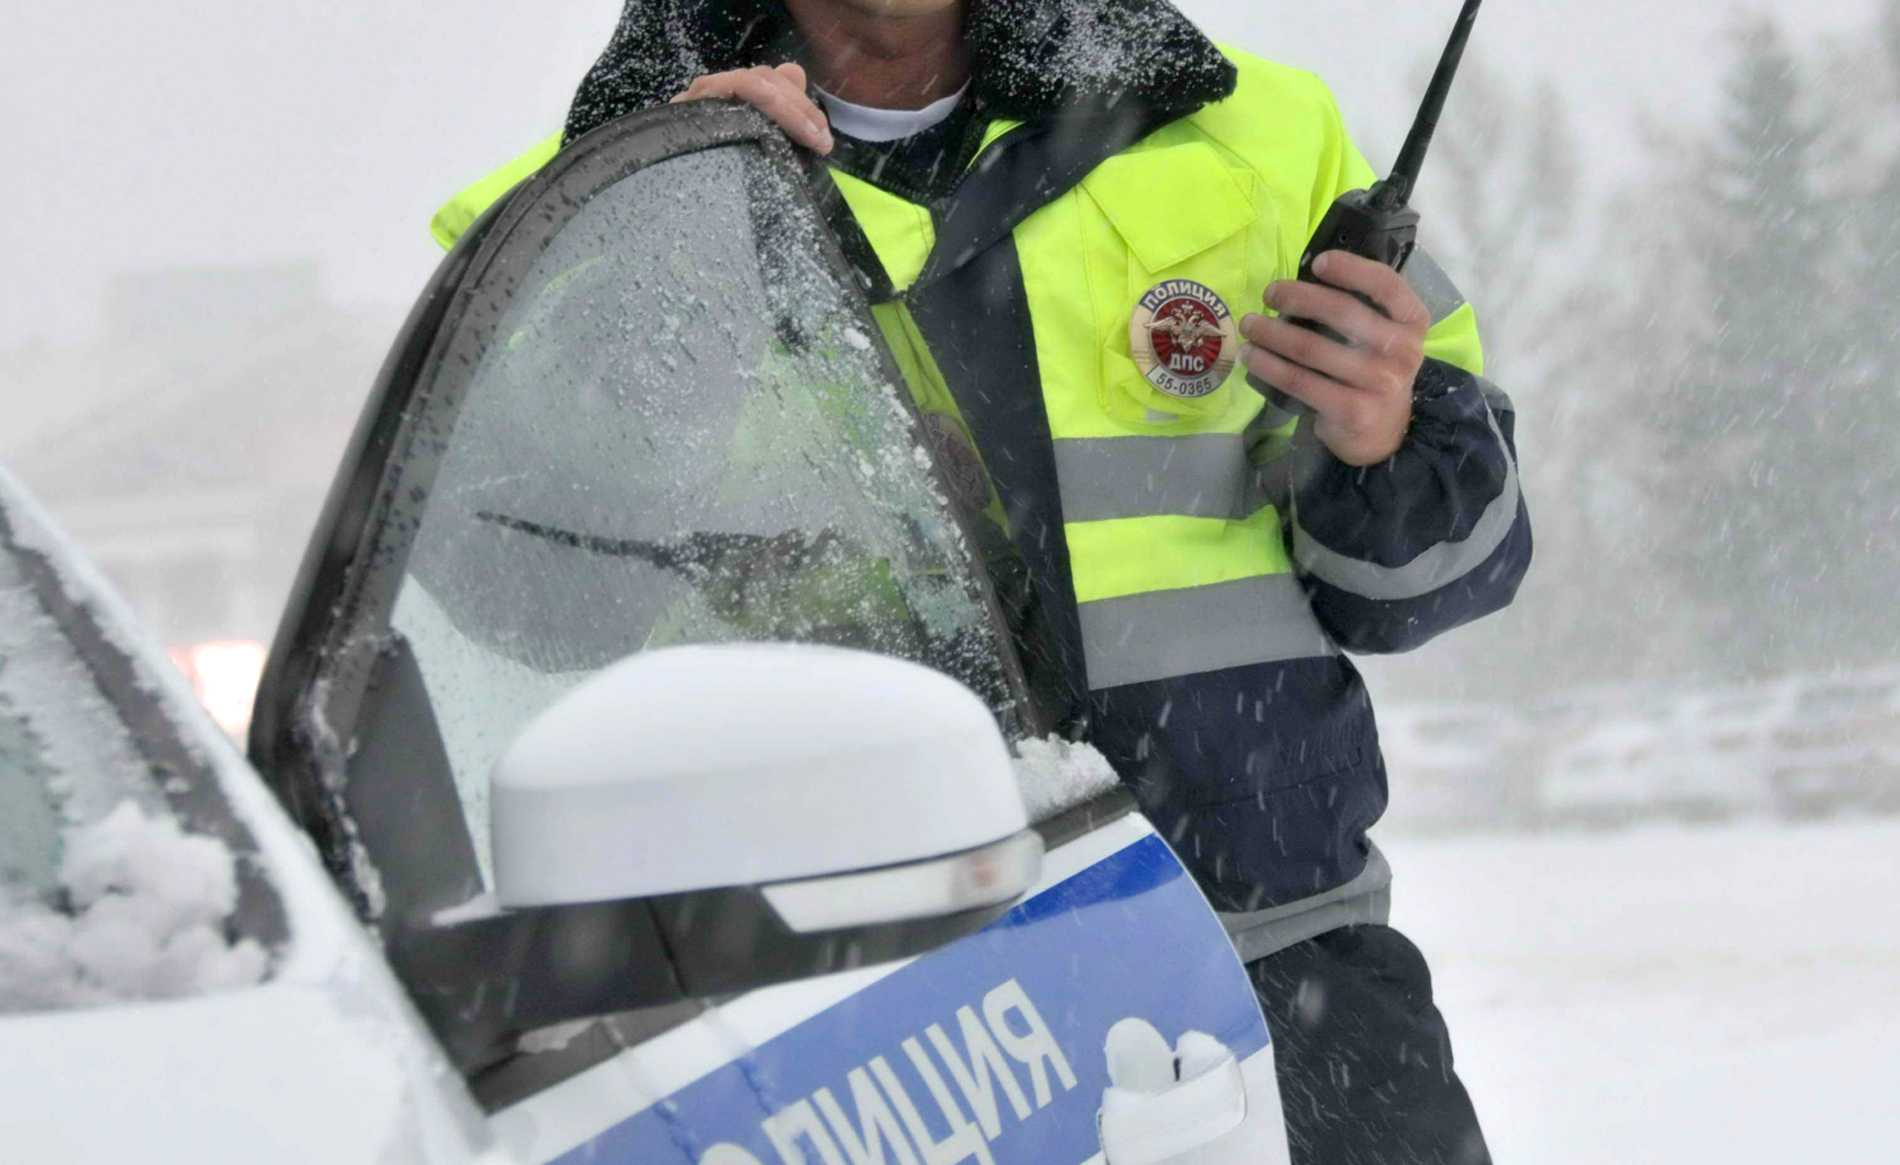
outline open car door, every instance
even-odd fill
[[[1099,787],[1039,827],[1050,852],[1043,881],[1026,901],[931,924],[797,945],[783,918],[746,917],[747,946],[697,961],[681,944],[695,923],[690,906],[606,902],[569,914],[496,908],[489,774],[535,717],[622,660],[678,645],[781,641],[852,648],[925,665],[973,690],[1011,738],[1040,733],[1001,612],[971,549],[979,534],[933,457],[853,276],[822,222],[797,158],[761,116],[731,105],[692,104],[630,115],[573,143],[462,237],[404,327],[342,467],[268,664],[250,739],[253,761],[318,844],[336,880],[381,935],[397,973],[509,1143],[527,1157],[739,1165],[757,1161],[1083,1161],[1100,1152],[1098,1124],[1137,1130],[1114,1161],[1165,1161],[1225,1137],[1252,1162],[1281,1137],[1268,1036],[1241,966],[1193,881],[1120,789]],[[1129,1082],[1196,1071],[1196,1090],[1158,1118],[1133,1101],[1107,1106],[1109,1030],[1133,1018],[1121,1037]],[[741,736],[761,709],[720,707]],[[1173,1050],[1192,1031],[1209,1042]]]

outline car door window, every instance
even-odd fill
[[[0,881],[44,898],[56,890],[66,820],[96,819],[118,798],[138,795],[139,764],[131,742],[85,674],[75,654],[29,588],[15,556],[0,553],[0,763]]]
[[[802,244],[792,219],[803,207],[757,146],[736,146],[664,159],[598,193],[546,244],[497,320],[474,369],[421,517],[392,619],[419,663],[478,850],[485,858],[487,770],[536,711],[595,670],[641,650],[687,643],[752,640],[834,643],[922,661],[1000,695],[987,614],[963,567],[963,551],[908,431],[909,418],[881,379],[865,321],[847,311],[835,279]]]
[[[521,1022],[496,1003],[519,988],[501,958],[466,978],[441,958],[459,910],[489,886],[487,780],[495,759],[535,715],[588,676],[631,654],[684,643],[790,641],[860,648],[920,662],[963,680],[1008,721],[1028,706],[1004,626],[965,530],[865,305],[806,188],[807,176],[777,132],[750,110],[698,104],[636,114],[575,143],[475,227],[450,256],[399,340],[344,466],[268,667],[253,728],[252,754],[388,943],[397,968],[465,1068],[490,1067]],[[749,709],[724,709],[744,733]]]

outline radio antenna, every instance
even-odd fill
[[[1391,175],[1375,193],[1374,204],[1384,209],[1394,209],[1408,205],[1436,130],[1481,5],[1481,0],[1467,0],[1433,78],[1417,117]]]

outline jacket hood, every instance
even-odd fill
[[[1083,110],[1127,112],[1131,104],[1152,117],[1181,117],[1234,92],[1235,69],[1212,43],[1166,0],[972,0],[965,25],[973,63],[972,90],[984,117],[1036,122],[1064,112]],[[780,0],[628,0],[609,45],[581,83],[569,113],[565,136],[569,141],[628,112],[665,103],[699,75],[779,62],[796,54],[797,32]]]

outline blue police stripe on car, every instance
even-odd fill
[[[559,1158],[560,1162],[684,1162],[690,1165],[838,1165],[977,1162],[1080,1163],[1100,1152],[1095,1116],[1108,1080],[1103,1049],[1109,1027],[1129,1016],[1145,1019],[1171,1040],[1192,1029],[1221,1039],[1242,1061],[1267,1047],[1269,1038],[1244,971],[1203,897],[1161,838],[1150,834],[1019,906],[985,931],[908,965]]]

